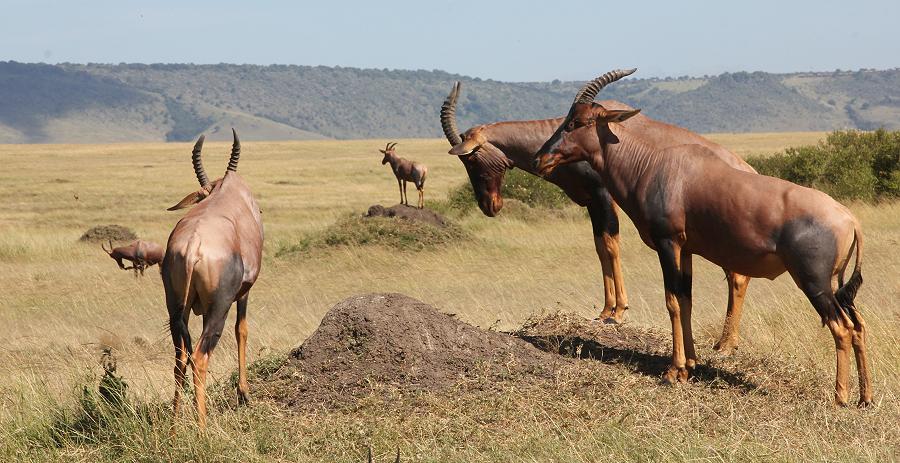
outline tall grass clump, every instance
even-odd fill
[[[873,201],[900,197],[900,131],[888,131],[881,129],[872,132],[852,130],[831,132],[825,140],[816,145],[787,148],[784,153],[768,156],[751,156],[746,159],[759,173],[785,179],[795,183],[821,190],[838,199],[854,199]]]

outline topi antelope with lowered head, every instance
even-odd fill
[[[382,160],[382,165],[390,163],[393,172],[398,182],[401,198],[401,204],[409,205],[406,193],[407,185],[407,181],[411,181],[415,184],[419,195],[418,208],[424,208],[424,184],[427,173],[427,167],[420,163],[402,158],[396,155],[395,148],[398,143],[388,143],[385,148],[378,150],[385,155]]]
[[[110,257],[116,261],[120,269],[125,270],[133,270],[136,278],[138,274],[143,275],[145,269],[161,262],[164,256],[165,251],[162,246],[154,242],[139,240],[133,242],[126,246],[113,247],[111,239],[109,242],[110,248],[108,251],[101,242],[101,247]],[[131,261],[132,267],[127,267],[123,264],[123,260]]]
[[[184,384],[187,364],[193,369],[194,397],[200,427],[205,428],[206,417],[205,390],[207,370],[211,354],[220,338],[232,302],[237,302],[235,333],[238,350],[239,376],[237,391],[239,403],[247,403],[249,396],[246,363],[248,294],[260,271],[263,242],[263,228],[259,207],[248,186],[236,171],[241,151],[238,137],[233,130],[234,142],[225,176],[210,183],[200,160],[204,136],[200,137],[192,151],[192,163],[201,188],[168,210],[176,210],[196,204],[176,225],[169,238],[162,271],[170,329],[175,348],[176,365],[174,371],[176,389],[173,408],[177,417],[180,407],[180,394]],[[203,330],[194,348],[187,323],[191,311],[203,317]]]
[[[441,123],[446,137],[453,147],[449,153],[458,156],[466,169],[479,206],[484,215],[494,217],[504,205],[501,192],[506,170],[517,167],[534,175],[539,175],[533,164],[534,155],[565,119],[498,122],[472,127],[462,135],[458,132],[455,115],[460,86],[457,81],[441,108]],[[571,200],[588,210],[593,229],[595,248],[601,263],[604,287],[605,303],[599,318],[603,320],[621,322],[628,307],[619,254],[619,225],[617,209],[600,175],[586,161],[561,166],[545,179],[561,188]],[[705,145],[725,162],[737,169],[754,172],[752,168],[737,156],[721,146],[685,129],[639,115],[623,123],[646,143],[662,148],[691,143]],[[729,354],[738,344],[738,328],[744,296],[749,282],[747,277],[725,270],[729,289],[729,296],[726,319],[721,337],[714,348],[725,355]],[[630,106],[617,101],[609,100],[602,102],[606,108],[632,110]],[[622,78],[634,71],[625,71],[609,78]]]
[[[592,101],[609,79],[605,75],[589,83],[578,93],[564,121],[538,152],[534,166],[545,176],[562,164],[587,160],[601,175],[613,198],[632,220],[644,242],[657,252],[664,278],[665,301],[670,317],[673,335],[672,364],[662,378],[667,382],[685,381],[697,361],[691,328],[692,255],[697,254],[716,264],[751,277],[774,278],[787,271],[831,331],[836,347],[836,404],[848,404],[849,354],[851,347],[855,355],[859,380],[859,407],[869,406],[872,398],[866,348],[867,325],[853,303],[861,283],[862,237],[860,224],[849,210],[822,192],[779,179],[734,169],[704,146],[693,144],[661,149],[645,143],[623,124],[640,110],[612,110]],[[844,273],[854,252],[856,256],[853,273],[845,285]]]

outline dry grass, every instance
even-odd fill
[[[8,341],[0,350],[0,434],[11,457],[44,460],[214,460],[232,454],[236,460],[361,461],[366,442],[385,455],[398,445],[416,461],[598,461],[606,456],[631,460],[739,459],[794,460],[882,460],[899,457],[900,441],[896,424],[900,411],[900,204],[850,204],[866,233],[865,283],[856,302],[868,320],[877,407],[873,411],[837,410],[829,405],[834,370],[833,343],[812,309],[787,277],[751,283],[741,332],[740,367],[754,369],[758,381],[785,382],[782,392],[761,393],[701,383],[662,389],[653,377],[639,374],[625,364],[562,373],[557,384],[532,388],[499,385],[494,394],[403,397],[388,408],[374,399],[356,409],[271,419],[283,413],[262,402],[247,410],[216,412],[209,438],[196,441],[187,427],[174,441],[168,441],[168,425],[146,426],[141,420],[125,419],[110,441],[122,444],[68,442],[48,449],[39,425],[52,421],[51,409],[70,406],[70,392],[88,370],[97,372],[100,345],[113,346],[131,395],[152,405],[170,396],[172,350],[165,322],[161,282],[152,269],[143,280],[121,271],[97,246],[77,242],[79,236],[93,225],[115,223],[131,227],[140,237],[163,243],[180,214],[164,211],[196,187],[189,164],[190,144],[122,144],[118,145],[0,145],[0,288],[0,323]],[[489,219],[473,212],[455,220],[472,238],[437,250],[399,255],[390,249],[342,247],[332,251],[275,258],[275,251],[321,231],[351,212],[364,212],[369,205],[397,203],[396,183],[377,150],[386,140],[246,143],[240,169],[260,201],[267,234],[263,272],[250,297],[250,361],[297,346],[314,330],[322,314],[341,298],[364,292],[395,291],[411,295],[477,325],[513,329],[535,312],[560,310],[590,317],[601,300],[599,271],[586,214],[574,207],[543,217]],[[623,261],[631,308],[629,323],[668,330],[657,259],[629,225],[623,225]],[[709,347],[721,328],[726,297],[721,271],[705,262],[695,263],[695,328],[703,357],[718,362]],[[426,200],[443,199],[450,188],[465,180],[465,172],[441,140],[400,140],[399,153],[429,165]],[[712,135],[741,154],[774,151],[820,138],[821,134]],[[224,335],[210,369],[214,380],[226,380],[236,363],[233,338]],[[224,142],[205,146],[207,171],[224,171],[228,147]]]

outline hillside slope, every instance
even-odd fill
[[[439,71],[412,71],[300,66],[153,64],[67,64],[55,65],[0,62],[0,143],[155,141],[186,141],[203,132],[217,134],[236,124],[246,140],[279,139],[439,137],[441,133],[437,117],[438,108],[454,80],[462,80],[464,87],[458,112],[461,128],[489,121],[557,117],[565,111],[580,82],[510,83],[461,76]],[[603,98],[616,98],[643,109],[649,116],[702,132],[796,131],[847,128],[900,128],[900,68],[895,70],[796,74],[736,73],[704,78],[658,79],[630,78],[604,90]]]

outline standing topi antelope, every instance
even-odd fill
[[[160,245],[154,242],[139,240],[133,242],[126,246],[113,247],[111,239],[109,242],[110,249],[108,251],[101,242],[101,247],[110,257],[116,261],[120,269],[125,270],[134,270],[135,276],[143,275],[145,269],[154,265],[158,264],[162,261],[165,251]],[[123,260],[131,261],[132,267],[127,267],[123,264]]]
[[[565,119],[498,122],[469,128],[461,137],[456,126],[455,113],[461,84],[457,81],[441,108],[441,123],[446,137],[453,146],[450,153],[458,156],[468,173],[479,207],[486,216],[494,217],[504,205],[501,192],[506,170],[517,167],[534,175],[539,175],[533,164],[534,155]],[[587,208],[592,224],[596,251],[601,262],[605,299],[600,319],[621,322],[628,307],[619,254],[619,223],[615,205],[600,176],[586,161],[561,166],[545,179],[558,186],[576,203]],[[723,147],[685,129],[639,115],[623,123],[646,143],[662,148],[688,143],[700,144],[709,148],[720,158],[737,169],[755,172],[748,164]],[[747,277],[725,270],[729,289],[729,299],[724,329],[715,349],[724,354],[729,354],[738,344],[738,328],[744,296],[749,282]],[[608,100],[602,103],[608,108],[630,110],[634,108],[617,101]]]
[[[685,381],[697,361],[691,328],[692,255],[697,254],[716,264],[751,277],[774,278],[787,271],[829,328],[836,344],[836,404],[848,404],[849,354],[852,345],[858,370],[860,407],[871,405],[872,396],[866,350],[866,325],[853,300],[861,284],[862,236],[860,224],[849,210],[822,192],[779,179],[733,169],[704,146],[693,144],[660,149],[642,142],[623,122],[637,114],[639,110],[610,110],[592,101],[601,88],[611,81],[609,73],[587,84],[577,95],[564,122],[539,151],[534,166],[545,176],[561,164],[587,160],[601,175],[613,198],[632,220],[644,242],[657,251],[664,278],[665,299],[672,326],[673,350],[671,366],[662,378],[667,382]],[[855,250],[856,258],[851,278],[844,284],[844,273]]]
[[[238,349],[239,377],[237,391],[239,403],[246,403],[249,399],[246,363],[248,293],[259,275],[263,242],[263,229],[259,207],[248,186],[236,171],[240,155],[240,141],[233,130],[234,142],[225,176],[210,183],[202,165],[201,153],[204,137],[199,138],[192,151],[192,162],[201,189],[187,196],[168,210],[176,210],[196,204],[176,225],[169,238],[162,271],[170,329],[176,353],[174,413],[178,415],[180,407],[180,396],[189,363],[192,367],[199,427],[205,428],[206,417],[205,388],[207,369],[211,354],[220,338],[232,302],[237,302],[235,333]],[[188,320],[192,309],[194,314],[203,316],[203,330],[194,349],[188,328]]]
[[[409,205],[406,193],[407,185],[407,181],[413,181],[419,193],[418,209],[424,208],[424,184],[427,174],[427,167],[420,163],[402,158],[396,155],[395,148],[398,143],[388,143],[385,148],[378,150],[385,155],[382,160],[382,165],[390,163],[393,172],[398,182],[401,198],[401,204]]]

